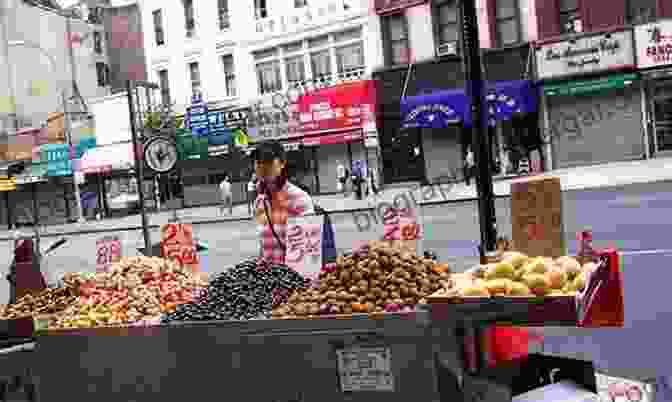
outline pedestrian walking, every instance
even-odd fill
[[[475,164],[474,155],[470,147],[468,147],[466,156],[465,161],[465,171],[464,173],[465,177],[466,185],[469,186],[471,182],[471,178],[475,175]]]
[[[219,188],[222,201],[223,204],[220,208],[220,214],[224,214],[225,209],[228,208],[229,212],[229,216],[233,214],[232,196],[232,187],[228,174],[220,184]]]
[[[256,199],[256,194],[257,180],[256,173],[253,173],[247,185],[247,193],[248,213],[251,215],[253,211],[252,210],[253,205]]]
[[[364,178],[364,173],[362,169],[361,161],[357,160],[354,164],[353,169],[352,180],[356,199],[360,201],[363,197],[362,187]]]
[[[367,174],[368,182],[368,187],[375,198],[377,198],[379,195],[378,183],[377,182],[378,180],[377,169],[370,167],[368,169],[368,176]]]
[[[346,186],[347,182],[348,173],[346,168],[344,164],[339,160],[337,163],[337,188],[339,193],[342,193],[347,196]]]

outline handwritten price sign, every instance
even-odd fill
[[[406,241],[415,241],[421,238],[420,226],[418,223],[413,210],[409,208],[395,209],[397,208],[388,208],[385,212],[383,217],[384,227],[384,231],[383,240],[388,241],[397,241],[401,240]]]
[[[322,267],[322,236],[323,216],[307,217],[298,218],[288,224],[286,243],[287,247],[286,256],[286,264],[304,276],[311,279],[317,279]]]
[[[161,230],[161,253],[164,258],[176,261],[182,266],[191,268],[196,273],[199,269],[199,260],[193,236],[193,227],[189,224],[176,224],[173,223],[162,226]]]
[[[104,237],[96,242],[96,257],[97,271],[102,272],[107,270],[111,264],[119,261],[122,255],[121,250],[121,243],[118,237]]]

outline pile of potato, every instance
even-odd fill
[[[306,290],[297,292],[291,295],[287,303],[273,311],[273,317],[293,317],[341,314],[387,312],[394,312],[411,309],[421,302],[428,295],[441,288],[442,284],[447,286],[450,278],[449,266],[419,256],[407,249],[392,246],[383,242],[372,242],[351,255],[338,257],[336,266],[332,269],[322,272],[316,285]]]
[[[0,320],[7,320],[31,317],[46,314],[54,314],[64,310],[77,301],[76,291],[72,287],[66,286],[66,287],[53,289],[49,288],[42,291],[36,294],[29,294],[22,297],[14,304],[3,307],[0,312]]]
[[[449,287],[436,293],[435,296],[472,297],[511,296],[523,297],[542,296],[572,296],[584,290],[589,273],[596,268],[596,264],[592,262],[581,265],[578,260],[570,256],[564,256],[556,259],[544,257],[530,257],[518,252],[504,252],[499,262],[481,265],[463,274],[457,274],[453,276]]]

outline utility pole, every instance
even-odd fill
[[[15,0],[0,0],[0,33],[2,37],[0,40],[0,46],[2,46],[2,59],[0,65],[5,65],[7,70],[6,75],[7,82],[6,87],[8,92],[9,104],[10,109],[8,115],[8,120],[11,121],[13,132],[18,131],[19,127],[17,112],[16,93],[13,70],[13,66],[10,62],[9,51],[9,40],[10,42],[8,25],[12,13],[15,9]]]
[[[66,140],[68,144],[70,150],[73,150],[73,145],[71,129],[72,126],[70,116],[68,101],[65,90],[63,90],[61,94],[63,106],[64,114],[64,127]],[[72,175],[74,191],[74,195],[76,200],[76,209],[79,223],[85,222],[79,185],[77,181],[77,177],[75,172],[73,170]]]
[[[476,181],[479,215],[479,220],[481,231],[481,246],[483,252],[495,252],[497,234],[492,171],[492,149],[488,130],[487,107],[486,95],[480,48],[476,5],[475,0],[462,0],[461,14],[463,22],[464,63],[465,77],[467,85],[467,93],[471,99],[472,115],[472,145],[474,149],[475,162],[478,170]]]

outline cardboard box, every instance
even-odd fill
[[[511,186],[512,240],[516,250],[531,256],[559,257],[565,254],[564,233],[562,209],[562,197],[560,179],[556,177],[536,177],[514,181]]]

